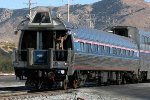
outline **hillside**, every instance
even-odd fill
[[[90,16],[92,22],[91,26],[97,29],[104,29],[112,25],[129,25],[137,27],[142,28],[150,29],[150,3],[146,2],[143,1],[145,0],[101,0],[103,1],[96,2],[92,4],[84,5],[78,5],[80,4],[70,6],[70,21],[78,25],[85,25],[89,26],[89,22]],[[13,42],[17,43],[18,37],[19,36],[15,36],[13,33],[16,27],[19,23],[24,17],[28,12],[28,9],[15,9],[17,10],[6,9],[2,8],[4,9],[0,9],[0,42],[2,41],[6,41]],[[53,10],[54,11],[61,14],[61,16],[63,19],[67,19],[67,5],[63,5],[65,6],[58,7],[54,7]]]

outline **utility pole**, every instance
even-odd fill
[[[29,16],[31,16],[32,12],[31,13],[32,5],[37,3],[32,3],[32,0],[29,0],[28,3],[26,3],[28,6],[29,12]]]
[[[89,14],[89,18],[87,19],[86,19],[89,23],[89,27],[91,28],[95,27],[91,24],[96,24],[95,23],[95,14]],[[93,22],[94,23],[92,23],[92,22]]]
[[[69,0],[68,1],[68,23],[70,19],[70,5],[69,2],[70,4]]]
[[[29,16],[31,16],[31,4],[32,6],[31,0],[29,0],[29,5],[28,3],[29,7]]]
[[[69,23],[70,19],[70,0],[68,0],[67,5],[67,20]],[[63,0],[62,1],[63,3]]]

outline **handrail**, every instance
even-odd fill
[[[71,65],[72,57],[72,51],[70,47],[68,50],[56,50],[52,48],[49,48],[48,50],[36,50],[33,48],[29,48],[26,50],[16,50],[18,53],[17,52],[18,58],[20,58],[22,59],[20,59],[18,59],[22,61],[23,60],[22,58],[26,58],[25,59],[24,61],[27,61],[27,65],[29,66],[33,66],[34,65],[38,66],[38,64],[35,64],[35,60],[43,59],[45,59],[42,61],[44,61],[43,64],[49,66],[51,68],[53,68],[53,62],[60,62],[58,61],[63,62],[67,62],[69,66]],[[43,51],[43,52],[47,52],[46,54],[48,56],[45,56],[46,55],[44,53],[40,53],[41,52]],[[39,57],[38,53],[34,53],[39,51]],[[41,59],[40,57],[40,55],[42,55]],[[24,56],[26,57],[21,57]],[[47,59],[46,61],[45,58]],[[35,54],[37,54],[36,56]],[[43,56],[44,55],[44,58]],[[37,59],[36,58],[37,56]]]

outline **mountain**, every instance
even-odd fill
[[[21,9],[13,10],[1,8],[0,11],[0,42],[4,41],[17,42],[14,40],[18,39],[18,36],[16,36],[12,33],[14,33],[14,31],[21,20],[23,20],[24,16],[27,14],[28,10],[26,9]]]
[[[125,25],[136,26],[134,27],[149,29],[150,31],[150,3],[146,2],[143,0],[102,0],[92,4],[88,4],[82,5],[79,4],[70,6],[70,21],[78,25],[85,25],[89,26],[90,21],[91,19],[91,27],[93,27],[97,29],[101,29],[102,30],[110,26],[115,25]],[[7,9],[1,8],[0,11],[0,42],[3,41],[8,41],[17,43],[18,37],[20,37],[13,34],[13,33],[20,21],[23,20],[24,16],[28,13],[28,9],[24,8],[25,9],[17,9],[11,10],[13,9]],[[52,10],[55,11],[61,15],[61,18],[66,19],[67,19],[67,5],[63,5],[65,6],[55,7],[53,7]]]

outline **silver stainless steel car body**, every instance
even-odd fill
[[[47,83],[51,84],[55,81],[60,81],[64,83],[64,88],[66,85],[66,80],[69,80],[74,88],[75,88],[77,84],[77,80],[84,82],[87,78],[91,79],[90,75],[91,76],[95,75],[95,78],[99,80],[101,84],[101,79],[103,79],[103,83],[110,83],[117,84],[124,83],[128,82],[133,83],[133,81],[146,80],[150,77],[149,69],[150,51],[150,35],[146,32],[138,29],[134,27],[126,26],[114,26],[103,31],[86,27],[74,25],[74,24],[61,20],[61,18],[57,17],[57,14],[53,12],[50,12],[49,8],[41,8],[37,10],[25,20],[21,22],[18,26],[17,30],[20,31],[20,37],[18,46],[17,50],[14,48],[13,57],[13,63],[16,75],[20,76],[22,75],[27,77],[27,83],[38,85],[43,83]],[[56,49],[56,41],[59,36],[63,37],[67,37],[63,42],[63,49],[59,50]]]

